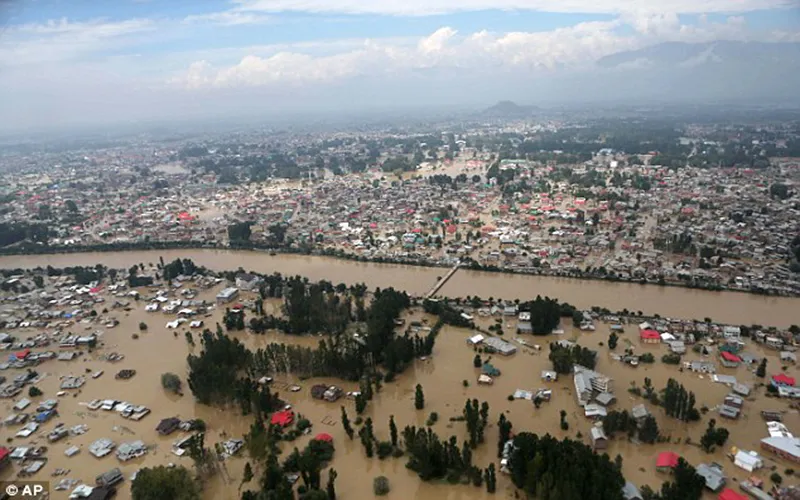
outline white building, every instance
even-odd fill
[[[216,297],[216,301],[221,304],[230,302],[236,298],[239,293],[239,289],[232,287],[227,287],[218,293]]]

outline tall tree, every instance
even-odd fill
[[[391,415],[389,424],[390,432],[390,437],[391,443],[393,447],[397,447],[398,439],[398,432],[396,424],[393,415]]]
[[[764,378],[766,375],[767,360],[765,356],[761,361],[758,366],[756,372],[756,376],[760,378]]]
[[[648,415],[644,420],[641,428],[639,431],[639,439],[643,442],[651,444],[657,440],[659,436],[659,431],[656,419],[652,415]]]
[[[335,484],[335,480],[338,475],[335,469],[331,468],[328,474],[328,480],[326,488],[327,496],[328,500],[336,500]]]
[[[200,486],[185,467],[168,468],[164,466],[140,469],[131,485],[132,500],[165,500],[169,499],[180,500],[201,500],[201,490]]]
[[[354,431],[350,423],[345,407],[341,405],[341,419],[344,430],[350,439],[352,440],[354,435]]]
[[[423,410],[425,405],[423,389],[421,385],[417,383],[415,390],[415,408],[418,410]]]

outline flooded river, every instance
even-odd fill
[[[244,435],[253,420],[233,410],[226,411],[196,404],[187,388],[185,397],[170,395],[161,388],[160,377],[163,372],[174,372],[186,381],[186,355],[201,349],[187,344],[182,327],[176,336],[164,326],[171,316],[144,312],[144,302],[131,302],[132,311],[113,309],[101,316],[118,318],[120,325],[106,329],[100,320],[85,327],[103,332],[101,349],[70,362],[50,360],[36,368],[48,376],[38,385],[45,393],[34,401],[56,397],[60,376],[105,370],[101,378],[90,379],[77,394],[59,398],[59,416],[28,439],[12,438],[10,446],[37,444],[49,446],[48,463],[33,479],[59,481],[48,476],[57,468],[70,469],[64,477],[90,482],[100,473],[118,465],[126,476],[119,498],[130,498],[129,475],[141,467],[174,462],[191,467],[190,458],[173,456],[169,448],[180,433],[161,438],[154,430],[160,419],[174,416],[205,419],[209,427],[206,444]],[[476,385],[478,370],[473,367],[474,349],[466,344],[470,330],[445,327],[439,335],[432,357],[416,361],[407,371],[375,395],[364,416],[372,416],[377,439],[389,439],[389,418],[393,415],[400,430],[406,425],[423,425],[431,411],[440,414],[434,429],[444,440],[455,434],[460,442],[467,436],[464,423],[449,420],[461,414],[466,398],[476,398],[490,404],[490,421],[485,443],[474,452],[474,464],[484,467],[497,460],[497,420],[504,411],[517,432],[526,431],[580,439],[587,443],[591,422],[582,416],[575,399],[571,375],[549,384],[540,380],[540,370],[551,369],[546,343],[558,337],[526,337],[527,344],[542,343],[542,351],[518,344],[519,353],[506,358],[495,355],[491,362],[503,372],[491,387]],[[340,424],[340,405],[345,405],[352,421],[356,416],[352,400],[329,403],[310,399],[309,390],[314,383],[332,383],[353,391],[357,386],[332,379],[299,380],[277,376],[273,388],[313,425],[312,435],[323,432],[333,435],[336,451],[331,466],[338,471],[337,495],[344,500],[372,498],[372,479],[379,475],[388,476],[392,490],[387,499],[466,500],[515,497],[509,478],[499,474],[496,496],[471,486],[424,483],[405,468],[406,458],[367,459],[358,440],[349,441]],[[234,267],[288,273],[348,282],[364,281],[374,285],[403,287],[418,293],[434,280],[437,270],[397,266],[380,266],[304,257],[270,257],[257,254],[218,252],[140,252],[123,254],[81,255],[15,258],[15,265],[23,266],[97,263],[125,267],[134,262],[187,256],[204,265],[221,269]],[[650,377],[656,389],[664,387],[669,377],[675,377],[697,394],[697,406],[715,407],[730,389],[662,362],[634,368],[612,360],[607,348],[597,345],[608,338],[608,326],[599,324],[597,333],[581,333],[566,326],[563,337],[600,351],[597,370],[614,378],[618,409],[629,409],[642,401],[625,391],[633,382],[641,387],[644,377]],[[624,476],[636,484],[657,487],[667,478],[654,471],[655,456],[660,451],[675,450],[695,465],[712,460],[724,464],[730,478],[746,479],[746,474],[734,467],[721,450],[709,455],[683,442],[687,436],[697,443],[708,419],[689,425],[666,417],[662,409],[649,405],[664,435],[671,436],[673,444],[635,445],[621,438],[610,442],[609,456],[623,455]],[[755,450],[767,429],[757,412],[763,408],[787,410],[786,402],[764,399],[763,388],[746,402],[742,420],[720,423],[732,432],[728,444]],[[88,453],[88,444],[104,436],[118,443],[140,439],[155,449],[142,458],[121,464],[113,454],[98,460]],[[206,499],[237,499],[246,457],[241,456],[226,461],[224,471],[209,481],[204,490]],[[153,413],[136,423],[111,412],[91,411],[81,404],[96,398],[114,398],[148,406]],[[511,298],[511,289],[526,295],[551,292],[535,289],[535,283],[553,283],[557,290],[582,290],[583,285],[604,287],[608,284],[505,277],[513,286],[502,296]],[[262,335],[237,332],[229,334],[241,339],[251,350],[275,341],[314,346],[319,338],[290,336],[274,332]],[[534,390],[543,386],[553,390],[553,400],[536,409],[526,400],[508,401],[507,397],[517,389]],[[49,445],[45,437],[58,421],[70,427],[85,422],[90,432]],[[637,350],[651,350],[658,359],[664,346],[640,346],[635,328],[629,326],[621,337],[619,350],[632,344]],[[488,277],[486,291],[471,292],[489,295],[500,286],[492,275],[465,273],[463,278],[476,285]],[[423,385],[426,404],[421,412],[414,409],[414,385]],[[744,369],[723,371],[750,385],[757,381],[753,374]],[[99,353],[124,352],[125,360],[114,364],[101,360]],[[114,373],[125,368],[138,370],[136,376],[128,381],[114,380]],[[305,435],[293,443],[282,444],[284,458],[294,446],[302,449],[311,437]],[[797,432],[800,419],[794,410],[783,417],[788,428]],[[775,351],[763,352],[753,346],[755,352],[769,356],[770,374],[779,367]],[[559,410],[568,411],[569,431],[559,429]],[[78,455],[68,459],[63,451],[74,444],[82,449]],[[221,286],[201,293],[200,299],[212,300]],[[4,416],[11,412],[12,400],[0,400]],[[206,325],[221,321],[222,310],[215,310]],[[39,333],[33,328],[15,331],[22,338]],[[146,322],[149,329],[134,340],[140,321]],[[417,310],[410,319],[434,321]],[[17,432],[11,428],[2,430],[3,441]],[[289,392],[288,385],[299,383],[301,392]],[[275,313],[278,305],[273,299],[267,306]],[[709,300],[722,300],[725,295],[708,295]],[[729,295],[733,299],[748,300],[746,295]],[[480,319],[484,328],[495,319]],[[66,492],[58,492],[54,498],[67,498]],[[786,372],[796,376],[797,369],[791,366]],[[692,351],[685,358],[700,359]],[[105,297],[108,308],[115,298]],[[9,478],[8,467],[0,479]],[[327,471],[322,472],[323,485],[327,479]],[[790,465],[778,463],[781,471]],[[621,301],[623,292],[613,298]],[[774,464],[769,455],[767,467]]]
[[[757,324],[783,327],[800,323],[800,298],[770,297],[734,292],[712,292],[672,287],[537,276],[516,275],[460,270],[442,288],[439,293],[450,297],[476,295],[483,297],[529,300],[538,294],[557,298],[582,308],[601,306],[615,311],[624,309],[676,318],[699,319],[709,317],[714,321],[746,325]],[[217,270],[231,270],[239,268],[265,273],[279,272],[285,275],[302,275],[314,280],[326,279],[334,283],[349,283],[364,282],[370,287],[392,287],[423,295],[433,286],[437,278],[446,274],[447,269],[400,265],[357,262],[326,257],[291,255],[270,255],[260,252],[217,250],[142,251],[0,257],[0,268],[20,267],[25,268],[51,265],[55,267],[102,264],[119,268],[127,268],[134,264],[157,262],[160,256],[167,262],[179,257],[190,258],[200,265]]]

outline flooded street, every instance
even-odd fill
[[[551,277],[518,275],[459,270],[438,294],[452,297],[473,295],[496,298],[529,300],[538,295],[554,297],[580,308],[599,306],[615,311],[624,309],[675,318],[698,319],[709,317],[714,321],[747,325],[756,324],[783,327],[800,323],[800,298],[771,297],[735,292],[713,292],[680,288]],[[195,263],[219,271],[241,268],[263,273],[279,272],[285,275],[300,275],[313,280],[325,279],[335,283],[343,282],[349,284],[362,282],[371,287],[393,287],[414,294],[424,294],[433,286],[437,278],[446,274],[447,269],[401,265],[358,262],[318,256],[284,255],[271,256],[262,252],[219,250],[155,250],[143,251],[20,256],[0,256],[0,268],[30,268],[50,265],[56,267],[103,264],[110,267],[127,268],[132,264],[157,262],[161,255],[166,262],[178,258],[191,258]]]
[[[131,312],[113,308],[108,315],[120,320],[118,327],[103,329],[102,348],[69,362],[49,360],[36,368],[48,376],[36,386],[45,392],[33,402],[56,397],[60,375],[87,375],[86,385],[74,395],[59,398],[59,417],[43,426],[30,439],[12,438],[11,446],[34,444],[49,446],[47,466],[33,478],[57,483],[62,477],[49,477],[58,468],[71,470],[65,477],[92,483],[95,476],[118,465],[126,476],[118,498],[130,498],[130,475],[141,467],[172,463],[191,467],[191,458],[172,455],[171,445],[183,432],[160,438],[154,429],[161,419],[176,416],[182,419],[201,418],[208,424],[207,447],[230,437],[240,438],[247,432],[254,417],[195,404],[186,383],[186,355],[201,348],[189,346],[183,333],[189,329],[167,330],[168,315],[144,312],[145,301],[131,302]],[[663,388],[672,376],[697,395],[697,407],[714,408],[730,390],[704,377],[659,362],[634,368],[611,359],[608,349],[597,344],[608,340],[608,326],[599,322],[597,332],[583,333],[563,324],[565,335],[544,337],[525,336],[526,345],[541,344],[541,351],[517,343],[519,351],[510,357],[492,356],[492,363],[503,372],[491,387],[476,385],[479,370],[473,367],[474,350],[466,342],[471,330],[446,327],[439,334],[432,357],[417,361],[393,383],[384,384],[363,415],[373,417],[376,438],[387,441],[389,416],[393,415],[400,431],[407,425],[423,426],[433,410],[440,416],[433,428],[443,440],[455,434],[460,442],[466,437],[465,423],[449,421],[460,415],[467,397],[489,402],[490,414],[485,443],[474,452],[474,463],[482,468],[497,460],[497,420],[502,410],[512,422],[514,432],[526,431],[588,441],[591,422],[582,415],[574,394],[572,376],[562,376],[554,384],[540,380],[540,371],[551,368],[547,343],[563,337],[599,351],[596,370],[612,377],[618,402],[613,409],[623,410],[645,401],[626,392],[632,382],[642,387],[645,376],[651,378],[655,389]],[[334,379],[297,380],[278,376],[272,388],[313,424],[312,435],[323,432],[333,435],[336,451],[331,466],[337,470],[336,492],[342,500],[372,498],[372,477],[385,474],[391,485],[390,499],[452,500],[514,497],[514,489],[506,476],[498,475],[498,494],[488,495],[483,488],[442,483],[424,483],[405,467],[406,458],[367,459],[358,440],[349,441],[340,423],[340,406],[344,403],[352,422],[356,416],[353,401],[345,399],[332,403],[311,399],[310,386],[319,383],[337,384],[346,390],[357,390],[357,385]],[[657,488],[666,477],[654,471],[655,456],[659,451],[674,450],[694,464],[713,461],[723,464],[730,480],[748,477],[723,455],[729,446],[759,450],[759,440],[768,434],[759,413],[762,408],[788,410],[787,402],[765,399],[762,388],[745,403],[743,417],[736,422],[716,420],[732,432],[725,449],[709,455],[683,441],[689,436],[697,444],[709,417],[691,425],[666,417],[662,409],[646,404],[657,419],[662,435],[671,436],[673,444],[635,445],[622,438],[609,442],[609,456],[623,455],[624,476],[636,484]],[[313,264],[305,274],[335,280],[366,281],[389,286],[392,267],[349,263],[349,280],[344,276],[346,267],[337,268],[333,260],[309,259]],[[224,472],[210,479],[204,491],[207,499],[237,499],[247,451],[225,462]],[[155,448],[141,458],[121,464],[113,454],[99,460],[88,453],[89,443],[107,437],[119,444],[140,439]],[[107,397],[149,407],[153,412],[137,423],[112,412],[88,410],[82,403]],[[294,273],[308,257],[272,258],[255,254],[243,254],[240,263],[247,268]],[[272,332],[265,335],[234,332],[251,350],[276,341],[315,347],[320,337],[299,337]],[[88,433],[52,444],[45,438],[56,423],[89,425]],[[516,389],[533,390],[546,387],[553,390],[553,399],[537,410],[529,400],[507,400]],[[664,350],[663,345],[640,347],[636,328],[629,325],[620,339],[619,353],[630,343],[638,352],[650,350],[659,359]],[[160,379],[162,372],[176,372],[184,382],[184,397],[171,395],[162,389]],[[437,270],[409,268],[408,274],[394,273],[419,290]],[[199,264],[227,267],[216,253],[190,253]],[[753,385],[757,379],[742,366],[737,370],[720,369],[722,373],[735,374],[739,381]],[[422,411],[414,409],[414,386],[423,385],[426,404]],[[779,365],[776,354],[753,345],[751,351],[768,356],[771,374]],[[800,418],[793,409],[783,416],[788,429],[797,431]],[[303,436],[292,443],[282,443],[284,458],[294,446],[302,449],[311,437]],[[125,359],[115,364],[100,359],[100,354],[125,353]],[[134,369],[138,373],[128,381],[113,378],[120,369]],[[71,263],[95,263],[98,256],[74,255]],[[566,409],[569,432],[559,428],[559,410]],[[204,320],[209,327],[222,320],[222,308]],[[197,299],[212,300],[219,287],[201,292]],[[775,457],[765,452],[766,467],[759,475],[766,477]],[[122,255],[157,261],[157,254],[136,253]],[[70,459],[63,452],[74,444],[82,451]],[[6,416],[17,398],[0,401]],[[408,319],[434,321],[417,310]],[[368,272],[386,268],[387,281]],[[17,333],[22,338],[39,332],[34,329],[21,329]],[[149,328],[134,340],[140,320]],[[3,428],[3,440],[12,436],[16,428]],[[92,379],[87,372],[105,370],[103,377]],[[493,318],[480,318],[483,328],[494,322]],[[298,383],[302,391],[288,392],[289,385]],[[249,263],[247,258],[264,262],[260,268]],[[279,303],[272,299],[267,305],[274,312]],[[701,359],[690,351],[683,360]],[[123,266],[106,255],[108,265]],[[53,498],[67,498],[67,492],[57,492]],[[13,377],[18,370],[7,370],[4,375]],[[32,266],[24,257],[17,265]],[[797,369],[791,366],[786,373],[796,375]],[[164,252],[165,260],[177,256]]]

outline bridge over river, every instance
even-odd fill
[[[458,270],[461,264],[459,261],[453,268],[449,270],[447,274],[442,278],[438,280],[430,290],[423,296],[425,299],[429,299],[435,295],[447,282]]]

